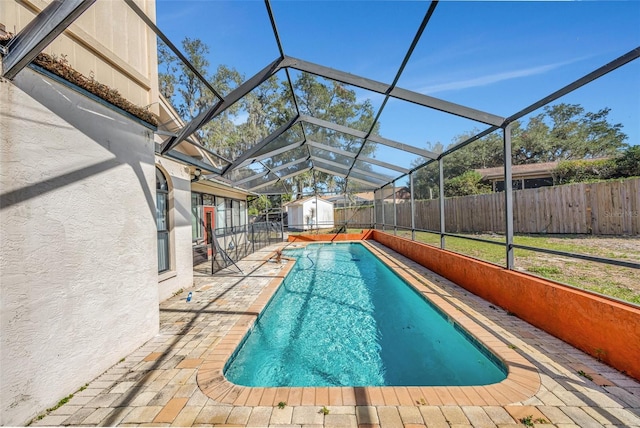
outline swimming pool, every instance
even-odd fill
[[[311,244],[304,248],[287,251],[286,255],[297,258],[296,264],[225,367],[225,377],[237,385],[270,387],[277,386],[383,386],[485,385],[505,380],[506,370],[500,361],[400,278],[362,245],[355,244]]]

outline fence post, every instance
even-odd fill
[[[377,227],[377,222],[376,203],[376,191],[374,191],[373,208],[373,229],[376,229]]]
[[[512,152],[511,129],[511,122],[503,129],[504,143],[504,166],[505,202],[505,213],[506,257],[506,265],[507,269],[514,269],[513,229],[514,224],[513,219],[513,194],[512,171]]]
[[[439,199],[440,221],[440,243],[441,249],[445,249],[445,232],[446,234],[445,225],[444,189],[443,157],[438,158],[439,172]]]
[[[588,234],[592,235],[594,234],[593,225],[594,227],[594,222],[592,204],[591,185],[587,183],[585,187],[586,209],[586,228]]]
[[[343,216],[344,230],[346,234],[347,232],[347,214],[348,216],[347,207],[347,199],[348,201],[346,190],[344,193],[344,203],[342,213],[343,211]],[[350,208],[349,210],[349,215],[350,213]]]
[[[397,235],[397,217],[396,196],[396,192],[395,181],[394,181],[392,186],[393,196],[393,221],[394,235]]]
[[[412,240],[415,240],[415,216],[414,195],[414,187],[413,172],[409,172],[410,184],[410,192],[411,200],[410,198],[411,208],[411,224],[412,236]]]
[[[381,188],[382,198],[382,230],[385,231],[385,199],[384,188],[385,187]]]

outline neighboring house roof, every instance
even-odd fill
[[[374,192],[362,192],[358,193],[355,193],[348,197],[349,202],[352,203],[373,202],[375,198]],[[409,188],[405,186],[396,188],[396,199],[410,199],[411,196]],[[345,197],[343,193],[339,195],[335,195],[330,197],[326,197],[326,199],[335,203],[339,204],[343,204]],[[386,200],[391,200],[395,197],[392,192],[385,197]]]
[[[375,197],[375,196],[374,192],[362,192],[360,193],[356,193],[355,196],[360,199],[368,201],[373,201]]]
[[[365,193],[360,193],[349,196],[347,198],[348,203],[364,203],[373,201],[373,192],[369,192]],[[341,194],[339,195],[334,195],[330,197],[326,197],[326,200],[330,201],[337,204],[344,204],[345,200],[345,194]]]
[[[524,178],[534,178],[551,177],[555,168],[556,168],[561,161],[555,161],[553,162],[547,162],[527,164],[517,165],[512,165],[512,177],[521,179]],[[504,179],[504,171],[503,167],[495,167],[493,168],[476,169],[476,171],[482,175],[483,179],[488,180]],[[606,156],[601,158],[587,159],[580,160],[588,162],[608,159]]]
[[[284,206],[292,206],[301,205],[310,200],[316,200],[316,197],[317,196],[310,196],[308,197],[291,201],[283,205]],[[318,196],[317,199],[319,201],[321,201],[325,203],[333,204],[333,202],[322,197]]]
[[[525,164],[512,166],[512,178],[533,178],[548,177],[552,175],[552,171],[557,167],[558,162],[544,162],[546,163]],[[504,167],[495,167],[491,168],[478,169],[474,170],[482,175],[483,179],[487,180],[504,179]]]
[[[410,199],[411,197],[411,193],[409,188],[405,186],[404,187],[400,187],[396,189],[396,199]],[[393,199],[393,194],[386,198],[389,199],[389,198]]]

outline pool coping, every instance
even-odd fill
[[[352,242],[364,245],[380,260],[434,305],[501,360],[508,371],[506,379],[498,383],[481,386],[431,386],[417,387],[405,386],[363,387],[248,387],[234,384],[227,380],[223,372],[225,365],[252,326],[268,303],[296,262],[289,259],[245,312],[252,314],[241,315],[238,320],[203,359],[197,373],[197,383],[202,392],[211,399],[220,403],[237,406],[275,406],[282,402],[289,406],[304,405],[327,406],[410,405],[461,405],[470,406],[505,405],[523,401],[533,396],[541,386],[540,376],[536,367],[514,349],[464,312],[442,288],[416,271],[403,261],[402,256],[385,247],[385,251],[365,241],[340,241],[345,243]],[[262,259],[267,262],[274,256],[275,252]],[[305,246],[309,243],[296,242],[295,246]]]

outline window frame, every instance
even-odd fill
[[[170,198],[169,183],[163,171],[156,166],[156,218],[157,240],[158,266],[158,274],[170,271],[172,265],[171,261],[170,232]]]

